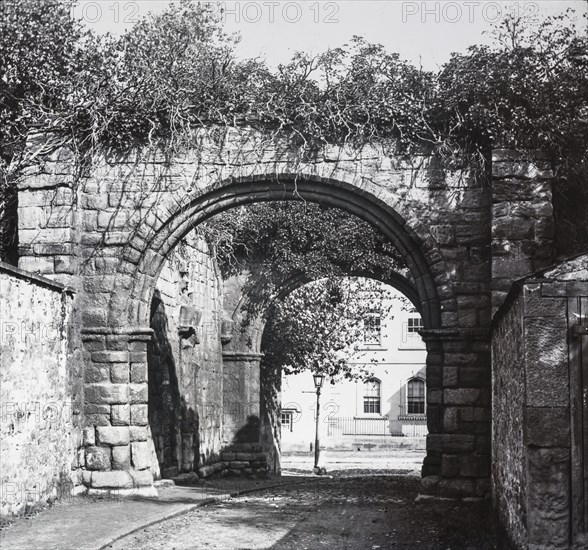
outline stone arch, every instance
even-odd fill
[[[109,321],[110,326],[120,325],[122,317],[128,326],[147,326],[151,297],[154,286],[166,256],[188,232],[200,223],[220,212],[240,205],[279,200],[307,200],[343,209],[363,219],[381,231],[394,245],[405,259],[418,295],[418,301],[426,329],[437,329],[442,327],[441,306],[438,288],[446,283],[447,272],[443,259],[433,239],[418,222],[412,223],[417,227],[411,227],[393,208],[377,197],[351,184],[316,176],[301,176],[297,173],[229,178],[214,189],[199,196],[176,208],[163,223],[153,237],[146,243],[140,236],[135,236],[122,259],[119,273],[134,275],[135,281],[129,298],[127,288],[115,289],[110,302]],[[141,254],[138,263],[131,260],[140,250]],[[455,310],[455,299],[451,298],[452,303],[449,309]],[[125,304],[127,310],[121,311],[119,304]]]
[[[188,196],[180,205],[170,190],[156,206],[156,213],[128,239],[119,256],[116,274],[111,279],[114,283],[105,308],[107,341],[112,340],[113,351],[95,358],[119,360],[118,344],[113,341],[119,337],[127,341],[131,361],[146,360],[145,343],[150,337],[149,316],[152,295],[160,272],[168,255],[186,234],[208,218],[230,208],[258,202],[282,200],[304,200],[342,209],[361,218],[383,233],[405,259],[417,296],[425,328],[424,334],[427,350],[428,422],[427,456],[423,468],[423,490],[428,493],[447,492],[453,495],[469,495],[487,490],[486,464],[488,459],[486,427],[477,426],[471,415],[463,420],[455,415],[472,404],[482,417],[489,408],[486,376],[487,350],[486,336],[475,329],[463,331],[457,312],[460,304],[453,283],[455,271],[450,260],[442,256],[442,247],[431,228],[427,205],[414,200],[405,201],[386,192],[378,193],[378,187],[354,175],[340,179],[287,173],[230,177],[193,196]],[[461,461],[451,475],[454,479],[443,479],[442,466],[446,454],[453,460],[462,460],[450,453],[472,455],[476,478],[461,479]],[[470,383],[464,374],[464,384],[476,384],[475,388],[459,389],[463,361],[479,361],[481,368],[471,370],[476,378]],[[100,403],[106,398],[120,400],[119,396],[110,397],[110,388],[88,387],[90,403]],[[145,379],[140,388],[130,385],[129,400],[143,403],[147,386]],[[102,338],[102,327],[84,327],[87,339]],[[235,361],[258,362],[260,358],[233,352]],[[453,353],[448,367],[446,352]],[[451,407],[452,417],[445,413],[447,406]],[[432,211],[435,221],[441,212]]]

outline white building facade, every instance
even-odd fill
[[[319,427],[322,446],[335,446],[343,440],[367,441],[373,437],[377,441],[387,437],[423,437],[427,434],[426,421],[426,352],[425,345],[418,332],[422,327],[421,318],[417,311],[406,306],[407,300],[396,291],[392,291],[385,312],[372,311],[363,319],[363,341],[357,343],[355,352],[348,361],[358,373],[363,367],[374,374],[370,381],[340,379],[334,380],[326,379],[321,390]],[[309,450],[314,442],[315,430],[316,392],[311,371],[294,375],[282,375],[281,433],[282,450]]]

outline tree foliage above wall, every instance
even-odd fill
[[[520,20],[508,19],[497,29],[495,46],[474,46],[464,54],[457,54],[437,72],[425,71],[358,37],[342,47],[314,57],[298,52],[289,63],[272,72],[259,60],[237,60],[234,53],[235,37],[227,36],[209,6],[184,0],[172,4],[166,12],[146,18],[121,36],[95,36],[71,19],[67,2],[39,2],[35,0],[5,0],[0,6],[0,166],[4,205],[22,168],[33,161],[26,142],[30,131],[45,131],[48,141],[44,153],[67,142],[74,150],[80,165],[88,161],[95,150],[113,150],[119,155],[149,145],[171,153],[193,145],[193,128],[214,125],[253,125],[293,140],[304,155],[327,143],[360,145],[383,141],[406,152],[427,146],[452,166],[476,162],[483,168],[492,145],[505,144],[515,147],[539,147],[548,152],[566,182],[575,181],[586,189],[588,140],[588,50],[586,37],[579,35],[562,15],[530,29]],[[573,246],[588,246],[588,235]],[[3,234],[2,243],[11,237]]]

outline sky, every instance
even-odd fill
[[[469,45],[490,42],[489,30],[505,14],[521,14],[529,25],[536,24],[545,17],[565,12],[569,8],[573,8],[579,16],[588,12],[588,2],[584,0],[538,0],[534,1],[446,0],[437,1],[373,0],[296,0],[254,0],[248,1],[223,1],[210,3],[219,11],[222,7],[225,30],[230,33],[239,32],[241,36],[236,55],[243,58],[262,57],[272,67],[287,62],[295,51],[317,53],[346,44],[355,34],[370,41],[383,44],[390,52],[398,52],[401,57],[429,69],[435,69],[449,59],[452,52],[464,52]],[[74,8],[74,15],[96,31],[120,33],[150,12],[157,13],[168,5],[170,1],[148,0],[79,0]],[[586,29],[586,22],[579,17],[579,25]]]

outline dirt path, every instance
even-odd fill
[[[418,493],[419,480],[415,477],[399,476],[362,476],[325,479],[308,484],[272,489],[263,493],[235,499],[203,508],[140,531],[121,540],[109,547],[115,550],[186,550],[190,549],[225,550],[250,549],[303,550],[326,549],[330,550],[427,549],[441,550],[454,549],[506,549],[507,545],[499,542],[492,523],[489,503],[459,503],[448,501],[414,500]]]

